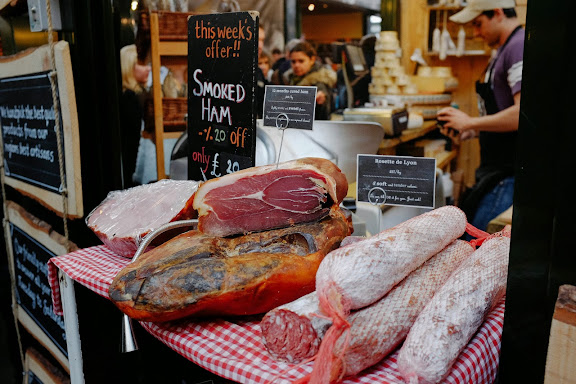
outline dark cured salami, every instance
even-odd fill
[[[316,221],[327,215],[332,206],[338,206],[347,194],[348,184],[345,176],[337,166],[329,160],[318,158],[303,158],[282,163],[245,169],[201,184],[194,198],[194,207],[198,212],[199,230],[208,235],[220,237],[284,227],[298,223]]]
[[[189,316],[244,315],[263,313],[279,305],[284,304],[313,291],[316,271],[321,261],[329,251],[337,247],[342,239],[351,234],[351,219],[335,206],[329,216],[319,222],[302,224],[286,228],[231,238],[210,237],[197,231],[189,231],[143,254],[134,262],[123,268],[114,279],[109,290],[109,296],[119,309],[134,319],[146,321],[167,321]]]
[[[262,332],[263,342],[269,354],[277,360],[292,363],[298,363],[315,355],[318,351],[322,338],[332,322],[321,314],[318,298],[315,291],[296,300],[273,309],[264,316],[260,324]]]

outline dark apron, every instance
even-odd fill
[[[489,174],[497,173],[502,175],[501,179],[513,175],[513,171],[515,158],[517,131],[510,132],[480,132],[479,136],[480,146],[481,163],[476,173],[476,181],[478,182]],[[499,58],[497,57],[489,63],[482,80],[486,79],[486,72],[488,76],[487,82],[479,81],[475,84],[480,115],[490,115],[499,112],[500,110],[497,104],[492,85],[493,83],[494,69],[496,62]],[[517,27],[511,34],[500,50],[502,50],[507,45],[510,39],[521,27]]]
[[[468,189],[463,193],[459,206],[466,214],[469,220],[472,220],[480,201],[485,194],[489,192],[502,180],[514,175],[514,165],[517,131],[511,132],[480,132],[479,137],[481,161],[480,165],[476,172],[476,183],[472,188]],[[475,86],[478,100],[480,116],[494,114],[500,111],[498,107],[492,86],[493,78],[493,70],[498,56],[488,64],[481,81],[476,81]],[[510,36],[502,48],[506,45],[512,36],[521,27],[518,27]],[[486,83],[484,81],[488,73]]]

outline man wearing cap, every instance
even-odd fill
[[[480,80],[476,82],[476,90],[478,97],[479,117],[473,117],[455,108],[444,108],[438,112],[437,119],[443,123],[442,133],[463,140],[478,136],[480,143],[480,165],[476,172],[476,185],[464,194],[460,206],[467,213],[469,221],[479,229],[486,230],[489,221],[512,205],[514,184],[514,162],[519,119],[524,43],[525,33],[516,16],[514,0],[469,0],[466,7],[449,18],[456,23],[472,23],[475,36],[480,37],[491,47],[497,50],[487,67]]]

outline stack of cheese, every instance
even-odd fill
[[[405,71],[405,69],[400,62],[400,46],[397,33],[396,31],[381,31],[375,47],[375,63],[371,70],[372,81],[368,88],[371,95],[387,95],[410,94],[416,94],[418,91],[417,87],[411,82],[410,77]]]

